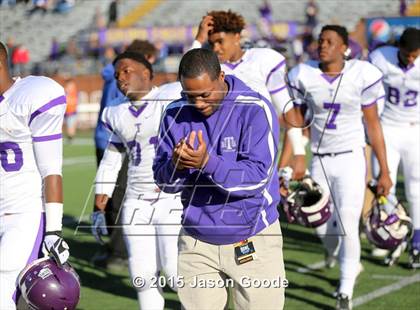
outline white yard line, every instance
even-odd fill
[[[71,145],[91,145],[93,146],[95,142],[93,137],[91,138],[77,138],[73,139],[71,143],[69,144],[65,138],[64,143],[67,146],[71,147]]]
[[[75,157],[65,158],[63,161],[63,166],[69,166],[79,164],[95,164],[95,158],[92,156],[78,156],[80,157]]]
[[[417,273],[409,277],[405,277],[399,281],[393,284],[386,286],[380,288],[367,294],[358,297],[354,299],[353,300],[353,306],[356,307],[364,304],[372,300],[385,295],[389,294],[393,292],[401,289],[404,287],[417,282],[420,282],[420,273]]]
[[[325,262],[324,260],[322,261],[316,262],[305,267],[300,267],[296,269],[297,272],[302,273],[306,273],[323,268],[324,266],[325,268]]]
[[[386,280],[399,280],[407,277],[405,276],[392,275],[376,274],[372,274],[371,278],[373,279]]]

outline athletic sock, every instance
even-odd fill
[[[138,297],[141,309],[162,310],[164,309],[164,298],[162,293],[160,289],[156,288],[150,288],[138,292]]]
[[[415,231],[414,229],[414,234],[411,241],[412,248],[417,250],[420,251],[420,229],[416,229]]]

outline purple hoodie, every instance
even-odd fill
[[[215,244],[232,244],[253,236],[277,220],[279,216],[276,206],[280,203],[278,176],[275,168],[278,149],[279,129],[277,117],[271,103],[258,93],[252,90],[236,77],[228,75],[224,78],[229,87],[229,91],[217,110],[207,118],[201,114],[184,98],[170,104],[166,110],[160,127],[160,139],[153,168],[155,181],[164,192],[174,193],[181,192],[181,198],[184,206],[182,223],[185,230],[192,236],[204,242]],[[175,145],[193,131],[202,130],[209,155],[209,161],[202,170],[194,169],[176,170],[172,162],[172,152]],[[196,148],[198,143],[196,139],[194,147]]]

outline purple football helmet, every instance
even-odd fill
[[[307,227],[315,228],[325,223],[330,218],[331,214],[329,198],[329,194],[317,183],[311,177],[305,177],[303,180],[289,185],[288,193],[286,197],[282,197],[282,203],[289,222],[296,222]]]
[[[365,229],[368,240],[376,246],[376,247],[384,249],[393,250],[398,247],[401,243],[409,237],[412,231],[412,222],[406,211],[400,202],[397,201],[393,208],[392,213],[385,211],[386,203],[381,203],[380,199],[373,199],[373,206],[367,219]]]
[[[18,283],[22,296],[31,309],[39,310],[44,309],[59,310],[68,310],[75,309],[79,301],[80,295],[80,284],[78,275],[70,265],[66,264],[61,267],[59,267],[53,258],[45,257],[34,261],[22,270],[18,278]]]

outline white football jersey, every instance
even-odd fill
[[[116,106],[112,106],[105,108],[102,116],[102,120],[106,127],[113,132],[109,142],[118,148],[124,147],[129,157],[129,165],[128,172],[127,189],[126,193],[127,197],[134,197],[138,198],[141,194],[145,199],[149,193],[156,193],[157,186],[155,185],[152,167],[155,156],[155,147],[157,146],[159,129],[161,118],[167,105],[174,100],[181,98],[181,94],[182,88],[179,82],[166,84],[159,87],[155,87],[134,106],[130,101]],[[161,193],[162,196],[167,194]]]
[[[36,76],[30,76],[23,78],[17,78],[13,85],[0,98],[0,209],[0,215],[7,213],[38,212],[42,211],[42,204],[38,203],[42,196],[42,180],[37,166],[37,162],[34,153],[34,144],[62,138],[62,126],[66,103],[65,91],[58,83],[46,77]]]
[[[221,64],[222,70],[227,74],[233,75],[242,80],[248,86],[262,95],[267,99],[271,100],[276,109],[277,113],[286,112],[293,107],[289,93],[285,82],[286,62],[285,58],[280,53],[268,48],[252,48],[247,50],[239,61],[235,63],[225,63]],[[273,100],[274,95],[277,100]]]
[[[382,73],[374,66],[368,62],[357,60],[345,61],[345,66],[339,75],[333,78],[326,75],[319,69],[319,62],[313,61],[298,65],[289,72],[290,85],[293,91],[297,104],[306,104],[313,112],[313,122],[311,128],[311,148],[314,153],[322,153],[341,152],[365,146],[364,126],[362,120],[362,108],[367,107],[384,99],[384,89],[382,83]]]
[[[380,69],[384,76],[383,82],[386,90],[386,98],[384,110],[381,116],[381,122],[388,123],[394,125],[406,125],[410,123],[420,123],[420,56],[415,60],[413,65],[407,68],[401,65],[398,56],[398,48],[390,46],[386,46],[373,51],[369,56],[370,62]]]

